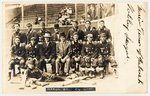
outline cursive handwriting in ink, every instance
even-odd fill
[[[141,43],[142,37],[144,34],[144,30],[142,26],[143,21],[144,23],[142,16],[141,17],[142,13],[141,15],[142,10],[144,12],[146,11],[141,7],[137,5],[138,11],[138,19],[137,17],[138,22],[138,26],[137,30],[138,34],[138,41],[137,39],[138,43],[138,48],[135,50],[137,50],[137,54],[138,66],[138,84],[142,84],[143,86],[144,82],[142,81],[143,75],[142,77],[142,73],[144,70],[142,66],[144,62],[143,60],[144,58],[142,54],[142,49],[141,48],[142,44]]]
[[[129,58],[130,58],[128,50],[128,46],[130,42],[133,43],[133,42],[129,36],[128,33],[130,31],[130,27],[133,25],[133,21],[132,23],[133,19],[132,15],[135,11],[134,8],[129,4],[127,4],[127,17],[125,25],[124,23],[123,26],[126,30],[124,34],[126,39],[125,40],[125,44],[123,46],[125,50],[126,54],[127,62]]]
[[[130,59],[128,58],[130,58],[129,55],[128,50],[128,46],[127,46],[130,40],[133,44],[133,42],[130,37],[129,37],[127,33],[124,33],[126,37],[125,43],[126,44],[122,46],[125,48],[126,54],[126,58]]]

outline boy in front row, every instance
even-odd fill
[[[38,68],[36,66],[34,62],[34,59],[32,58],[28,58],[27,63],[26,61],[27,68],[25,72],[22,77],[22,87],[19,89],[24,89],[24,87],[32,87],[32,89],[34,89],[38,86],[44,86],[49,84],[48,82],[63,81],[65,80],[62,78],[62,77],[54,75],[55,74],[48,74],[42,71]]]

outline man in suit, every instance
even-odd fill
[[[25,54],[25,46],[20,43],[20,37],[18,36],[16,36],[14,40],[14,43],[11,48],[11,59],[9,63],[9,74],[8,72],[9,79],[7,80],[11,80],[11,72],[13,69],[13,76],[15,76],[15,66],[17,63],[19,72],[20,74],[21,70],[22,68],[23,70],[25,63],[25,58],[24,60]]]
[[[49,63],[51,63],[52,68],[51,66],[52,70],[51,68],[53,74],[54,74],[56,69],[55,70],[55,65],[56,51],[56,46],[55,42],[51,41],[51,37],[50,33],[45,33],[44,37],[44,41],[41,47],[41,53],[40,51],[41,56],[39,57],[41,57],[40,62],[40,68],[43,72],[44,68],[47,73],[47,71],[46,64]]]
[[[61,42],[57,43],[56,49],[57,48],[56,50],[57,52],[56,67],[56,73],[57,75],[61,75],[65,73],[67,73],[64,75],[69,75],[70,65],[70,44],[67,40],[66,42],[66,38],[64,37],[66,37],[65,33],[60,33],[60,41]]]
[[[57,44],[58,43],[60,39],[60,35],[61,31],[60,30],[59,24],[54,24],[54,33],[52,34],[53,42],[54,40]]]

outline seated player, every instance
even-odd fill
[[[16,36],[14,42],[14,43],[11,48],[11,59],[9,63],[9,71],[8,76],[9,74],[9,79],[7,80],[11,80],[11,72],[13,69],[13,76],[15,76],[15,66],[17,63],[18,67],[19,73],[21,72],[21,69],[24,69],[25,61],[24,59],[25,55],[25,47],[23,43],[23,46],[20,42],[20,37],[18,36]]]
[[[28,61],[28,58],[33,58],[34,62],[36,65],[36,67],[39,67],[38,63],[40,59],[40,48],[38,44],[36,44],[36,38],[35,37],[31,37],[31,39],[30,43],[26,45],[26,57]]]
[[[67,41],[66,40],[65,36],[66,38],[65,33],[60,33],[60,41],[61,42],[57,43],[56,50],[57,54],[56,65],[56,73],[57,75],[61,75],[66,74],[64,75],[69,75],[70,65],[70,43]]]
[[[95,69],[97,65],[97,50],[96,45],[92,43],[93,38],[93,34],[87,34],[87,41],[83,46],[81,53],[82,55],[82,60],[81,58],[82,61],[80,70],[83,72],[85,72],[85,74],[90,76],[91,77],[95,77]]]
[[[100,42],[97,47],[98,47],[98,67],[96,68],[98,73],[100,73],[100,77],[101,79],[104,78],[105,74],[107,70],[106,67],[107,69],[106,65],[107,67],[110,62],[111,66],[112,67],[114,72],[115,72],[115,76],[117,77],[117,72],[116,74],[117,70],[116,67],[117,69],[117,64],[114,58],[114,50],[111,42],[107,42],[106,39],[107,41],[106,34],[105,33],[101,33],[99,39],[100,37]]]
[[[71,66],[70,64],[71,68],[75,69],[75,71],[79,71],[79,66],[81,57],[81,53],[82,45],[79,40],[78,37],[79,37],[77,32],[74,32],[73,37],[73,41],[71,41],[71,54],[70,52],[71,56]]]

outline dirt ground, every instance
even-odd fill
[[[33,93],[36,92],[34,93],[41,92],[39,93],[44,92],[46,92],[46,88],[55,88],[53,87],[59,88],[57,87],[61,88],[76,87],[94,87],[97,89],[94,91],[99,91],[99,90],[103,92],[103,90],[107,90],[105,89],[110,90],[108,89],[112,87],[109,87],[109,83],[111,83],[111,86],[115,86],[118,82],[118,78],[115,78],[112,72],[110,70],[109,74],[108,74],[102,79],[101,80],[98,76],[94,78],[88,78],[85,80],[83,80],[77,81],[71,84],[63,86],[65,85],[63,84],[65,84],[71,81],[71,79],[66,79],[64,76],[65,80],[66,81],[52,82],[46,82],[49,84],[42,87],[43,86],[36,86],[36,88],[32,89],[34,87],[24,87],[21,82],[21,77],[19,75],[15,77],[12,78],[11,81],[8,81],[7,86],[7,92],[22,92],[20,93],[29,92]]]

